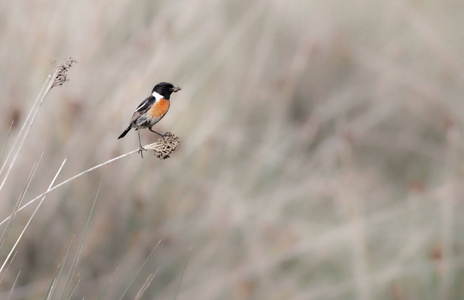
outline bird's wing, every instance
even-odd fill
[[[150,96],[140,103],[133,115],[130,122],[131,123],[138,119],[141,115],[147,112],[151,107],[155,101],[156,100],[154,97]]]

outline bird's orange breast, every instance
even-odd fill
[[[148,115],[154,118],[160,118],[166,114],[169,108],[170,104],[169,100],[164,99],[160,99],[160,100],[155,102],[148,112]]]

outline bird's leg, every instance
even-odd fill
[[[150,127],[149,130],[152,132],[157,134],[163,138],[165,138],[165,135],[163,135],[155,131]]]
[[[146,150],[142,145],[141,142],[141,138],[139,130],[138,132],[137,130],[139,142],[139,148],[138,152],[141,156],[143,159],[143,151],[147,151]]]

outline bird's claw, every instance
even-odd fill
[[[148,151],[143,147],[139,147],[138,154],[142,155],[141,156],[142,159],[143,157],[143,151]]]

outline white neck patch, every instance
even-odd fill
[[[160,99],[164,98],[163,96],[158,93],[154,91],[152,94],[153,97],[155,97],[157,103]]]

